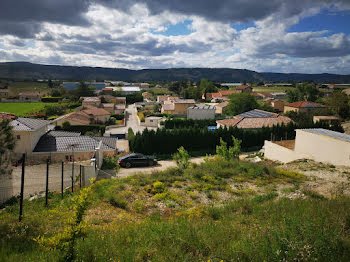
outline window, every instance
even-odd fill
[[[150,120],[150,122],[153,122],[153,120]]]
[[[20,135],[17,135],[17,139],[20,140],[21,139]]]

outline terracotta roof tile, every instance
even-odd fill
[[[291,103],[289,104],[284,105],[286,106],[300,108],[325,108],[326,106],[313,102],[307,101],[300,101],[298,102]]]

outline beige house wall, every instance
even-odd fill
[[[38,163],[46,161],[50,156],[53,163],[56,162],[66,161],[66,156],[71,157],[69,156],[73,156],[73,152],[36,152],[31,155],[31,157],[28,157],[28,160],[33,162],[34,163]],[[84,152],[75,151],[74,153],[74,157],[75,161],[77,161],[90,160],[94,155],[94,151]],[[117,154],[116,150],[106,150],[102,152],[104,156],[113,156]]]
[[[287,106],[284,106],[284,113],[286,113],[290,111],[301,112],[311,113],[311,112],[315,111],[317,112],[325,110],[327,108],[299,108]]]
[[[296,160],[299,159],[305,158],[305,156],[296,153],[295,151],[279,145],[270,141],[265,140],[264,147],[264,157],[271,160],[280,162],[285,163],[291,162]]]
[[[100,101],[96,102],[92,102],[88,101],[90,102],[83,101],[82,104],[83,107],[89,106],[93,106],[98,107],[102,104],[101,103]]]
[[[350,166],[350,143],[344,141],[321,135],[309,133],[302,130],[296,130],[296,137],[295,152],[301,152],[306,155],[310,158],[316,161],[320,162],[324,162],[336,165],[341,165]]]
[[[188,103],[184,104],[180,103],[175,103],[175,108],[174,106],[173,114],[186,115],[187,113],[187,109],[190,107],[194,106],[196,104],[192,103]]]
[[[96,116],[94,117],[94,121],[98,122],[102,122],[105,123],[110,117],[110,115],[103,115],[101,116]]]
[[[14,131],[14,134],[17,139],[14,151],[17,154],[22,154],[24,153],[31,154],[39,140],[41,136],[45,134],[47,131],[47,127],[45,126],[35,131]],[[19,139],[17,138],[19,135]]]

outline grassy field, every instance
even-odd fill
[[[286,92],[287,90],[293,88],[291,87],[286,87],[282,86],[270,87],[258,86],[260,87],[255,87],[253,88],[253,92],[266,92],[270,93],[275,92]]]
[[[30,103],[26,102],[27,103],[0,103],[0,112],[3,112],[12,113],[19,116],[25,116],[31,114],[29,113],[34,113],[39,111],[42,110],[47,103],[37,102]]]
[[[350,198],[340,195],[335,198],[326,198],[310,190],[301,197],[289,197],[301,190],[308,178],[302,174],[296,172],[277,169],[268,163],[255,164],[243,161],[225,161],[213,158],[200,165],[194,165],[184,170],[175,168],[149,175],[138,175],[116,180],[101,180],[92,185],[89,193],[79,191],[73,194],[67,191],[62,201],[59,194],[51,194],[48,208],[43,207],[45,200],[41,198],[32,201],[24,200],[24,221],[18,222],[18,203],[10,204],[0,214],[0,261],[64,261],[64,255],[74,250],[75,261],[249,261],[348,261],[350,254]],[[84,233],[72,241],[72,236],[63,232],[69,232],[76,217],[84,217],[84,223],[78,226]],[[73,195],[77,199],[84,199],[88,202],[72,202]],[[67,245],[74,243],[74,249],[67,250]],[[81,210],[87,208],[85,214]]]
[[[9,84],[10,94],[14,96],[19,94],[21,92],[39,92],[43,93],[48,94],[49,90],[47,86],[47,83],[35,82],[14,82]]]
[[[168,88],[152,88],[150,89],[152,93],[156,96],[161,95],[171,94],[171,90],[170,92]]]

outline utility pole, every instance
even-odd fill
[[[46,184],[45,199],[45,205],[47,208],[48,204],[48,194],[49,178],[49,170],[50,158],[47,159],[46,172]]]

